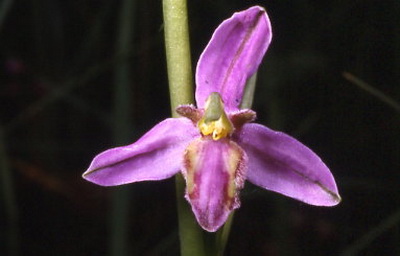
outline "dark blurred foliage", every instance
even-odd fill
[[[3,134],[0,147],[1,161],[0,255],[107,255],[110,247],[112,192],[117,188],[104,188],[84,181],[81,176],[94,155],[105,149],[132,142],[158,122],[170,115],[163,37],[162,1],[136,1],[134,11],[131,15],[133,43],[122,53],[116,50],[122,1],[88,0],[73,1],[63,0],[3,0],[0,4],[0,122]],[[313,207],[258,188],[248,183],[241,196],[242,206],[236,213],[225,255],[352,255],[400,255],[399,213],[400,209],[400,114],[382,101],[360,89],[341,75],[347,71],[400,102],[400,2],[396,0],[274,1],[207,0],[203,1],[189,1],[193,67],[216,26],[234,12],[256,4],[266,7],[271,19],[274,32],[273,42],[259,71],[258,85],[253,108],[258,112],[258,122],[291,134],[310,147],[321,156],[335,175],[343,200],[339,206],[332,208]],[[165,181],[127,185],[130,199],[126,229],[130,255],[179,255],[179,247],[173,178]],[[121,63],[129,65],[130,79],[129,113],[132,130],[123,143],[117,142],[113,133],[120,124],[114,121],[119,109],[115,109],[115,76]]]

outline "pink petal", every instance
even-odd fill
[[[101,153],[95,157],[87,171],[83,175],[84,178],[99,185],[107,186],[111,186],[147,180],[159,180],[168,178],[180,171],[184,150],[192,139],[199,135],[198,131],[191,121],[185,118],[170,118],[161,122],[154,127],[136,142],[130,145],[120,147],[107,150]]]
[[[314,152],[293,138],[283,133],[274,131],[258,124],[245,124],[238,135],[238,143],[245,151],[249,158],[247,179],[256,185],[282,194],[291,197],[309,204],[321,206],[332,206],[337,204],[341,201],[334,178],[328,168]]]
[[[212,232],[216,231],[220,226],[224,224],[230,213],[234,209],[238,208],[240,204],[238,196],[238,191],[243,187],[244,181],[245,164],[247,159],[243,150],[234,142],[227,139],[223,139],[216,141],[206,137],[192,141],[186,150],[184,161],[183,173],[185,177],[187,185],[187,192],[186,197],[192,206],[193,211],[199,224],[206,230]]]
[[[224,21],[215,31],[209,43],[199,59],[196,72],[196,99],[198,108],[203,108],[207,97],[213,92],[217,92],[221,95],[227,110],[236,110],[241,102],[244,87],[247,80],[257,69],[270,43],[272,35],[270,23],[268,16],[263,8],[256,6],[244,11],[235,13],[231,18]]]

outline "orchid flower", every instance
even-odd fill
[[[142,181],[160,180],[169,178],[181,171],[186,181],[186,197],[198,222],[204,230],[213,232],[219,229],[225,222],[232,211],[240,206],[239,193],[247,180],[256,185],[312,205],[323,206],[333,206],[341,201],[334,178],[328,168],[314,152],[293,138],[281,132],[274,131],[262,125],[251,123],[257,117],[254,111],[247,109],[239,109],[247,79],[255,73],[270,43],[272,35],[269,18],[263,8],[256,6],[235,14],[223,22],[216,30],[198,62],[196,73],[196,98],[197,108],[192,105],[181,105],[176,109],[182,118],[168,118],[156,125],[135,143],[125,146],[109,149],[96,156],[83,176],[87,180],[102,186],[113,186]]]

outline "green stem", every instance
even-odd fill
[[[177,117],[175,110],[178,105],[185,104],[191,104],[194,102],[193,93],[193,88],[191,62],[189,34],[187,11],[186,0],[163,0],[164,27],[165,35],[165,41],[168,75],[170,94],[172,116]]]
[[[193,95],[193,90],[190,47],[187,8],[186,0],[163,0],[163,8],[166,55],[170,95],[172,116],[177,117],[175,110],[178,105],[185,104],[190,104],[194,102]],[[205,255],[203,232],[196,222],[192,213],[187,203],[184,198],[185,182],[181,175],[176,175],[177,204],[181,253],[182,256],[200,256]]]

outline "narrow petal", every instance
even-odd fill
[[[204,110],[199,109],[195,107],[192,105],[181,105],[176,108],[176,111],[180,116],[188,118],[194,123],[197,124],[198,122],[202,117],[204,113]]]
[[[270,23],[268,16],[263,8],[256,6],[241,12],[236,13],[230,18],[226,20],[217,28],[205,50],[200,57],[197,67],[196,74],[196,101],[199,108],[203,107],[208,96],[213,92],[217,92],[221,95],[227,110],[236,110],[241,102],[243,92],[246,81],[257,69],[270,43],[272,35]]]
[[[249,109],[241,109],[241,110],[229,113],[229,117],[235,128],[240,129],[244,124],[252,122],[256,119],[256,112],[253,111]]]
[[[168,178],[177,173],[180,169],[184,152],[186,147],[192,139],[200,135],[191,121],[185,118],[170,118],[161,122],[154,127],[136,142],[130,145],[120,147],[107,150],[101,153],[95,157],[87,171],[83,175],[84,178],[99,185],[107,186],[111,186],[147,180],[159,180]]]
[[[185,177],[187,185],[187,192],[186,197],[190,204],[198,222],[206,230],[212,232],[216,231],[220,226],[224,224],[230,213],[233,209],[238,208],[240,204],[238,196],[238,191],[243,187],[244,181],[244,175],[247,157],[242,149],[234,142],[227,139],[223,139],[216,141],[206,137],[197,139],[190,143],[185,153],[183,173]]]
[[[258,124],[245,124],[238,135],[238,143],[246,152],[249,159],[247,179],[256,185],[285,195],[309,204],[321,206],[332,206],[337,204],[341,201],[334,178],[328,168],[314,152],[293,138],[283,133],[274,131]]]

